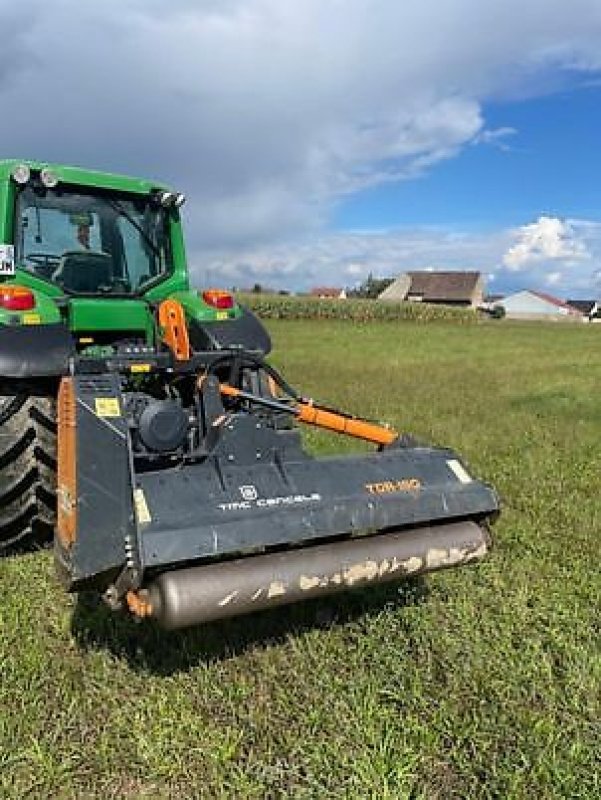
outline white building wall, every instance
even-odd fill
[[[378,297],[379,300],[394,302],[400,302],[405,300],[411,283],[411,277],[406,273],[401,273]]]
[[[560,307],[541,298],[526,290],[514,294],[507,297],[497,304],[504,306],[507,316],[521,316],[525,315],[548,316],[568,316],[568,309]]]

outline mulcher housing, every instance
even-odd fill
[[[67,590],[98,592],[110,606],[173,628],[219,619],[366,584],[381,582],[478,560],[488,548],[488,522],[499,512],[495,490],[472,477],[463,461],[451,450],[420,445],[385,428],[321,406],[300,396],[266,361],[270,339],[256,318],[223,292],[196,293],[189,288],[176,194],[149,182],[28,163],[31,176],[24,184],[14,180],[16,161],[3,166],[4,242],[18,244],[12,272],[0,287],[15,286],[30,290],[35,306],[8,318],[0,309],[0,366],[6,398],[45,389],[50,401],[58,397],[56,564]],[[75,229],[80,248],[29,253],[22,242],[30,235],[15,223],[15,210],[33,209],[33,217],[62,214]],[[296,420],[370,440],[378,449],[367,455],[315,459],[304,451]],[[137,287],[124,251],[138,238],[138,261],[149,257]],[[52,170],[61,189],[44,187],[43,168]],[[39,227],[35,243],[44,243],[45,231]],[[128,239],[117,234],[126,227]],[[94,249],[89,243],[99,233]]]

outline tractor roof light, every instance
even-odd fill
[[[12,169],[11,174],[12,178],[17,184],[22,185],[26,184],[30,180],[31,174],[29,166],[23,163],[17,165]]]
[[[202,299],[209,305],[219,310],[223,310],[232,309],[234,306],[234,300],[233,296],[229,291],[213,289],[202,292]]]
[[[40,173],[40,178],[43,185],[47,188],[51,189],[57,186],[59,181],[58,177],[51,169],[47,168],[43,168]]]
[[[35,308],[35,297],[32,291],[26,287],[15,285],[4,285],[0,287],[0,307],[13,311],[27,311]]]
[[[185,195],[180,192],[174,192],[157,188],[152,190],[151,195],[152,200],[159,205],[165,208],[180,208],[184,203],[186,199]]]
[[[167,191],[164,191],[159,194],[159,199],[162,206],[166,208],[172,206],[176,197],[175,193]]]

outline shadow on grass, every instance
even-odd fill
[[[341,594],[260,612],[254,614],[204,625],[182,631],[165,632],[152,622],[137,624],[128,617],[110,612],[98,598],[80,594],[74,610],[71,628],[78,645],[85,651],[106,650],[117,658],[126,660],[134,670],[165,676],[188,670],[201,664],[235,657],[254,648],[276,645],[310,630],[359,621],[369,612],[415,605],[423,601],[427,595],[427,583],[418,577],[398,583],[352,591]]]
[[[52,541],[51,537],[46,537],[32,540],[28,538],[24,541],[11,542],[9,545],[3,544],[0,547],[0,561],[9,560],[13,558],[21,558],[30,557],[42,551],[48,551],[51,547]]]

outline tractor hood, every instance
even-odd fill
[[[143,300],[123,298],[124,297],[106,298],[72,298],[69,303],[69,328],[75,332],[110,331],[129,331],[143,332],[147,340],[151,341],[153,337],[153,323],[152,314],[147,302]]]

